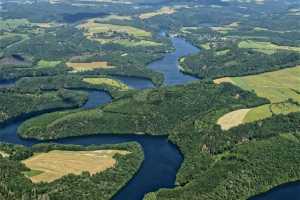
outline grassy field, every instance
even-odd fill
[[[89,174],[95,174],[102,171],[112,167],[116,164],[116,160],[112,157],[117,154],[125,155],[130,152],[124,151],[108,150],[86,151],[68,151],[54,150],[47,153],[40,153],[36,154],[28,159],[22,161],[31,171],[24,174],[29,178],[35,183],[44,182],[51,182],[60,178],[68,174],[73,174],[78,175],[86,171],[91,173]]]
[[[152,12],[144,13],[140,15],[139,16],[140,19],[145,20],[143,19],[147,19],[160,15],[168,15],[172,14],[176,12],[176,9],[169,7],[162,7],[162,8],[156,11]]]
[[[233,22],[233,23],[220,27],[211,27],[212,30],[225,34],[227,34],[227,33],[236,29],[239,27],[239,22]]]
[[[239,43],[239,48],[245,48],[254,49],[257,51],[268,54],[272,54],[279,50],[286,50],[295,51],[300,53],[300,47],[280,46],[275,44],[274,44],[270,42],[260,42],[251,40],[247,40]]]
[[[135,37],[150,37],[151,35],[151,33],[141,29],[130,26],[121,25],[117,25],[100,23],[96,23],[95,20],[88,20],[88,21],[78,26],[80,28],[87,30],[86,33],[85,31],[86,36],[90,38],[93,34],[98,33],[117,32],[122,33],[126,33]]]
[[[162,44],[157,42],[146,40],[128,40],[125,39],[116,41],[114,42],[116,43],[126,47],[130,47],[147,46],[161,46]]]
[[[129,89],[129,87],[125,84],[117,80],[112,79],[108,78],[84,78],[83,81],[90,84],[95,85],[100,85],[104,84],[115,88],[119,90],[125,91]]]
[[[235,122],[231,122],[231,126],[228,126],[228,122],[224,123],[224,118],[220,118],[220,120],[223,119],[221,125],[223,129],[227,129],[238,125],[242,123],[252,122],[270,117],[275,114],[287,114],[293,112],[300,112],[300,66],[297,67],[285,69],[273,72],[263,73],[263,74],[247,76],[243,77],[232,77],[234,78],[227,77],[215,80],[214,82],[217,84],[224,82],[229,82],[242,88],[246,90],[255,92],[258,96],[263,97],[269,99],[271,103],[269,104],[253,108],[247,112],[241,121],[240,116],[236,117],[236,111],[227,114],[222,117],[227,117],[225,119],[230,119],[234,118],[237,120]]]
[[[42,28],[48,28],[53,27],[59,25],[59,24],[53,22],[49,23],[33,23],[31,22],[27,19],[5,19],[7,20],[0,19],[0,31],[5,31],[12,32],[17,28],[21,26],[31,27]]]
[[[132,17],[131,16],[127,16],[113,15],[108,15],[108,16],[100,18],[94,18],[94,20],[98,21],[105,22],[113,20],[122,20],[120,21],[127,20],[132,20]]]
[[[40,60],[37,64],[38,67],[41,68],[48,68],[55,67],[62,62],[60,61],[54,61]]]
[[[108,62],[102,61],[96,61],[98,62],[83,63],[79,63],[67,62],[66,65],[71,68],[72,68],[74,72],[93,71],[91,70],[100,69],[107,69],[114,68],[114,66],[110,66]]]
[[[82,24],[77,27],[84,29],[84,33],[87,38],[91,40],[97,41],[103,44],[108,43],[113,43],[121,45],[126,47],[147,46],[158,46],[162,44],[151,40],[152,33],[149,32],[142,29],[136,28],[131,26],[121,25],[117,25],[106,23],[102,19],[94,18],[96,19],[89,20]],[[128,19],[125,17],[112,17],[108,19]],[[128,33],[128,38],[119,36],[123,35]],[[103,36],[99,36],[99,34],[103,34]],[[103,23],[97,23],[102,21]],[[130,36],[133,37],[134,38],[130,38]]]

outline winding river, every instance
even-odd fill
[[[145,158],[140,168],[137,173],[113,198],[113,200],[123,200],[127,199],[134,200],[142,200],[145,194],[149,192],[155,191],[161,188],[171,188],[175,187],[176,174],[183,160],[183,157],[176,146],[169,142],[166,136],[127,135],[112,135],[108,134],[106,135],[86,136],[63,139],[53,141],[53,142],[63,144],[93,145],[112,144],[135,141],[141,144],[144,152]],[[174,52],[168,54],[163,58],[150,64],[148,68],[162,72],[165,76],[165,85],[172,85],[183,84],[196,79],[196,78],[180,73],[178,61],[181,57],[198,52],[200,50],[180,38],[172,37],[171,39],[173,44],[176,49]],[[282,199],[299,200],[300,190],[300,183],[281,186],[261,196],[254,197],[250,200],[277,200]],[[0,128],[0,141],[5,142],[25,145],[26,146],[31,146],[35,144],[42,143],[35,140],[25,140],[18,137],[17,130],[20,125],[26,119],[20,119]],[[110,102],[112,97],[106,92],[90,90],[88,100],[81,108],[88,109]],[[117,77],[132,88],[141,89],[153,87],[153,84],[148,80],[136,78],[124,77]],[[14,82],[0,82],[0,88],[13,86]],[[285,198],[276,198],[281,196]]]

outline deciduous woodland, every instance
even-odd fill
[[[142,193],[136,200],[244,200],[268,191],[276,186],[300,180],[300,90],[299,75],[300,57],[300,0],[226,0],[154,0],[107,0],[103,1],[63,0],[8,0],[0,4],[0,200],[120,200],[125,200],[128,187],[134,187]],[[177,170],[171,158],[167,168],[173,173],[173,177],[166,177],[171,183],[162,186],[156,182],[151,185],[133,182],[139,180],[151,182],[152,172],[147,164],[150,159],[159,159],[163,155],[151,157],[156,149],[151,149],[142,142],[128,140],[129,136],[151,137],[150,141],[161,138],[178,151],[176,159],[180,165]],[[182,73],[178,77],[183,79],[178,84],[169,86],[164,77],[172,77],[179,69]],[[186,55],[185,42],[199,48],[197,53]],[[119,137],[110,140],[106,138],[97,145],[92,140],[95,135]],[[75,139],[86,139],[81,146],[66,142]],[[106,160],[105,167],[101,168],[88,166]],[[100,97],[91,95],[91,91],[104,92]],[[188,83],[186,76],[199,79]],[[148,81],[152,84],[142,87],[142,81]],[[158,162],[156,167],[163,170],[163,163]],[[147,176],[141,178],[144,169],[148,169]],[[75,168],[63,169],[59,166],[71,166]],[[175,37],[183,43],[174,43]],[[61,164],[53,167],[54,160]],[[298,191],[294,191],[294,196],[300,195]],[[92,106],[84,107],[88,101]]]

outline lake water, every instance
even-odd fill
[[[274,188],[267,192],[251,198],[248,200],[300,200],[300,182],[293,182],[295,183],[290,183],[284,184],[280,186]]]
[[[174,52],[168,54],[163,58],[152,63],[148,65],[149,68],[153,70],[158,71],[164,74],[165,80],[164,84],[167,85],[173,85],[184,84],[191,81],[196,80],[197,80],[197,78],[184,74],[180,71],[179,63],[178,60],[182,57],[199,52],[199,49],[187,42],[183,39],[177,37],[173,37],[171,38],[173,45],[176,49]]]
[[[14,87],[15,86],[15,82],[13,79],[12,81],[8,80],[9,81],[0,81],[0,90],[1,88],[5,88]]]

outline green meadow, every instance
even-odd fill
[[[251,40],[247,40],[239,43],[239,48],[242,48],[253,49],[260,52],[268,54],[273,54],[277,51],[282,50],[286,50],[298,52],[300,53],[300,47],[282,46],[274,44],[270,42],[260,42]]]
[[[293,112],[300,112],[300,66],[297,67],[285,69],[273,72],[264,73],[262,74],[242,77],[238,77],[230,78],[234,84],[246,90],[255,92],[258,96],[266,98],[270,100],[270,104],[265,105],[254,108],[249,111],[244,120],[244,122],[251,122],[270,117],[275,114],[287,114]]]

